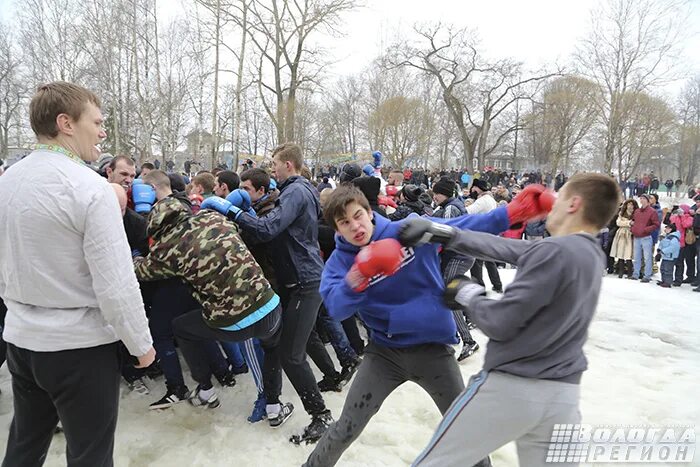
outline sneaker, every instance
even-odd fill
[[[672,284],[673,287],[681,287],[682,283],[678,282],[675,282],[675,280]]]
[[[132,382],[128,383],[129,388],[140,395],[146,395],[150,394],[150,390],[146,385],[142,378],[138,378]]]
[[[632,276],[634,275],[630,275],[626,276],[626,279],[632,280],[636,280],[639,278]]]
[[[233,366],[231,367],[231,371],[234,375],[238,375],[248,373],[249,369],[246,363],[244,363],[240,366]]]
[[[687,278],[682,281],[683,284],[692,284],[695,280],[695,278]]]
[[[502,287],[493,287],[492,290],[497,293],[503,293],[503,291]]]
[[[223,374],[214,375],[217,380],[221,385],[223,387],[233,387],[236,385],[235,374],[233,371],[230,370]]]
[[[266,399],[264,395],[260,394],[254,403],[254,407],[251,415],[247,417],[247,421],[251,423],[255,423],[263,420],[267,418],[266,407]]]
[[[268,421],[270,426],[275,428],[281,426],[286,420],[290,418],[293,413],[294,409],[293,404],[289,403],[280,404],[280,411],[275,414],[266,413]]]
[[[193,391],[191,391],[187,397],[188,401],[194,406],[203,406],[207,408],[215,408],[219,406],[220,402],[216,393],[212,387],[211,393],[208,397],[204,397],[200,388],[199,384]]]
[[[478,343],[474,342],[473,344],[469,345],[464,345],[461,351],[461,352],[457,358],[458,362],[460,362],[471,356],[473,354],[479,349],[479,347]]]
[[[307,444],[313,443],[319,440],[328,429],[330,425],[334,421],[329,410],[326,410],[320,414],[313,416],[311,423],[306,427],[301,435],[295,435],[290,438],[290,441],[296,444],[300,444],[304,442]]]
[[[672,286],[670,284],[661,282],[662,283],[656,284],[659,285],[660,287],[667,288],[671,288]]]
[[[641,279],[640,278],[640,282],[644,283],[648,283],[651,282],[651,279],[646,277]]]
[[[471,321],[467,321],[467,326],[469,331],[475,330],[476,328],[476,326]]]
[[[700,292],[700,286],[697,287],[693,289],[691,289],[695,292]]]
[[[183,401],[188,398],[189,389],[185,386],[177,386],[175,387],[167,387],[167,391],[165,395],[159,400],[151,404],[150,404],[149,408],[153,410],[158,409],[163,409],[171,407],[173,405]]]
[[[362,360],[358,359],[351,362],[346,366],[342,368],[340,375],[340,381],[343,386],[347,384],[352,378],[356,372]]]
[[[322,380],[317,383],[320,392],[330,392],[328,391],[341,392],[342,390],[342,382],[341,375],[336,372],[336,375],[332,377],[325,376]]]

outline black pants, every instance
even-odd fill
[[[500,290],[502,289],[502,284],[495,262],[486,262],[476,259],[474,264],[470,270],[470,274],[473,279],[480,284],[484,286],[482,266],[485,266],[490,280],[494,288]]]
[[[1,297],[0,299],[0,367],[2,366],[6,359],[7,345],[3,339],[2,335],[4,327],[5,318],[7,311],[7,309]]]
[[[362,355],[364,351],[365,343],[361,336],[357,324],[356,316],[352,316],[340,322],[341,323],[350,343],[351,346],[357,355]]]
[[[278,403],[282,384],[279,346],[281,335],[282,311],[279,305],[274,310],[259,321],[250,326],[238,331],[230,331],[212,328],[207,325],[202,317],[200,309],[194,310],[178,317],[172,323],[174,332],[182,353],[190,369],[192,377],[197,383],[206,387],[211,387],[212,370],[204,343],[210,340],[233,342],[241,342],[251,338],[259,338],[264,352],[264,358],[262,371],[264,392],[268,404]]]
[[[282,367],[302,402],[307,413],[311,415],[317,415],[326,411],[325,403],[318,388],[316,380],[306,357],[307,344],[316,322],[317,315],[322,301],[318,288],[319,283],[315,282],[290,288],[281,287],[280,293],[283,307],[282,323],[282,332],[280,348]]]
[[[30,467],[43,465],[58,421],[62,423],[67,444],[66,453],[68,467],[80,467],[113,466],[114,435],[117,421],[119,396],[120,361],[117,343],[90,348],[52,352],[34,352],[8,344],[8,366],[11,372],[14,397],[14,415],[11,425],[3,467]]]
[[[443,344],[426,344],[405,348],[387,348],[371,342],[366,348],[363,360],[348,392],[340,418],[332,425],[320,440],[304,465],[306,467],[326,467],[335,465],[343,453],[361,433],[374,415],[378,412],[384,401],[394,390],[407,381],[412,381],[421,386],[431,397],[443,415],[465,387],[451,347]],[[478,465],[490,465],[487,459]]]

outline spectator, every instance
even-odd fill
[[[660,225],[656,211],[650,205],[649,195],[643,194],[640,197],[640,207],[635,210],[632,218],[631,231],[633,238],[634,251],[633,252],[633,273],[631,279],[635,279],[639,278],[642,282],[647,283],[651,281],[653,245],[651,235]],[[644,271],[640,274],[642,256],[644,260]]]

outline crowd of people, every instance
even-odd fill
[[[41,86],[30,103],[30,122],[38,141],[33,152],[0,176],[0,196],[6,201],[0,213],[1,365],[6,357],[12,378],[14,412],[3,466],[41,466],[59,420],[66,434],[68,466],[111,466],[121,377],[134,392],[149,395],[149,379],[164,378],[167,392],[149,406],[161,410],[186,400],[195,407],[214,409],[222,405],[218,394],[249,373],[257,388],[248,421],[278,427],[295,414],[295,406],[282,398],[284,372],[311,420],[290,442],[316,444],[305,466],[334,466],[396,387],[411,380],[428,392],[445,419],[415,465],[490,465],[489,454],[509,441],[517,441],[521,465],[543,465],[553,423],[579,423],[579,382],[587,364],[582,349],[600,291],[605,266],[648,283],[653,265],[651,251],[660,222],[666,223],[666,235],[660,242],[662,286],[668,286],[669,260],[676,269],[673,285],[695,281],[697,268],[682,270],[697,257],[692,206],[682,205],[669,211],[667,220],[647,194],[621,202],[620,186],[609,176],[597,174],[511,174],[491,169],[478,174],[383,169],[379,150],[365,166],[354,163],[313,171],[305,167],[302,147],[285,142],[273,150],[271,171],[250,164],[239,173],[221,168],[184,177],[120,155],[95,166],[105,135],[99,97],[77,85],[58,81]],[[483,369],[465,387],[458,365],[480,349],[470,332],[477,327],[490,339]],[[325,403],[323,392],[347,390],[344,406],[336,421]],[[505,290],[497,269],[509,263],[518,269],[514,282]],[[178,355],[182,354],[196,386],[188,389]],[[486,268],[493,291],[487,295],[482,270]],[[324,376],[317,382],[307,356]],[[614,260],[606,263],[600,242]],[[325,345],[331,344],[339,369]],[[494,414],[494,403],[505,409]],[[460,354],[452,349],[461,340]]]

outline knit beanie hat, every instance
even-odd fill
[[[441,194],[448,197],[453,197],[455,192],[455,183],[451,180],[449,178],[443,177],[434,184],[432,188],[432,191],[437,194]]]
[[[351,182],[354,179],[362,175],[362,171],[357,163],[347,163],[342,167],[341,172],[339,178],[341,183]]]
[[[359,177],[352,180],[352,183],[362,191],[365,196],[370,204],[376,204],[380,190],[381,185],[381,181],[376,177],[370,177],[362,176],[364,177]]]
[[[492,188],[489,182],[483,179],[479,178],[474,180],[472,186],[478,188],[484,192],[488,191]]]

